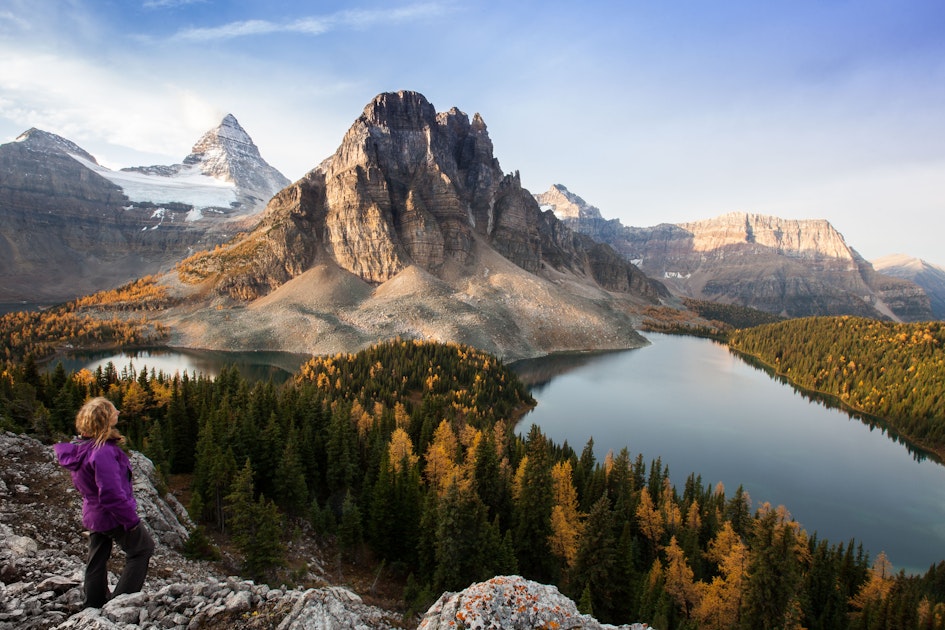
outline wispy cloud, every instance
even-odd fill
[[[174,36],[175,39],[191,41],[204,41],[223,40],[280,33],[293,33],[307,35],[320,35],[334,30],[367,28],[377,24],[385,24],[430,18],[442,15],[448,11],[448,5],[441,3],[421,3],[385,10],[347,10],[324,16],[311,16],[283,22],[264,20],[250,20],[233,22],[215,27],[193,28],[180,31]],[[156,2],[172,2],[176,0],[152,0]]]
[[[194,4],[198,4],[206,2],[208,0],[145,0],[142,5],[145,9],[159,9],[174,8]]]
[[[11,27],[17,30],[29,30],[30,25],[28,21],[19,17],[11,11],[0,11],[0,33],[8,27]]]

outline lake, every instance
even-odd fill
[[[633,458],[640,452],[647,463],[659,456],[669,468],[671,479],[679,489],[691,471],[700,474],[705,485],[724,484],[728,497],[742,484],[756,507],[762,502],[785,506],[807,531],[836,543],[856,538],[874,557],[884,550],[896,569],[924,573],[932,563],[945,559],[945,467],[910,450],[903,444],[846,413],[809,398],[730,353],[726,347],[704,339],[646,333],[653,345],[638,349],[608,354],[563,356],[557,360],[572,363],[569,370],[556,376],[554,367],[543,373],[541,361],[521,362],[514,366],[526,379],[539,381],[531,390],[539,405],[519,424],[522,435],[535,423],[556,443],[568,442],[579,454],[590,436],[594,438],[595,454],[600,462],[609,450],[627,446]]]
[[[568,442],[579,454],[591,436],[600,462],[608,451],[628,447],[633,459],[640,452],[647,463],[658,457],[668,466],[672,480],[680,489],[690,472],[699,473],[707,486],[722,481],[728,497],[742,484],[756,507],[762,502],[785,505],[807,531],[838,544],[855,537],[874,556],[884,550],[896,569],[924,573],[932,563],[945,559],[945,467],[910,450],[903,444],[842,411],[812,400],[730,353],[726,347],[704,339],[646,333],[652,344],[643,348],[619,352],[557,355],[510,365],[529,384],[539,405],[520,422],[519,431],[524,434],[534,422],[555,442]],[[274,352],[229,353],[175,349],[122,354],[84,355],[62,361],[68,371],[113,362],[119,370],[131,363],[138,369],[197,372],[215,376],[223,365],[235,365],[245,377],[285,381],[308,356]]]
[[[93,371],[111,362],[119,372],[131,365],[137,371],[144,369],[173,375],[177,371],[216,377],[224,366],[233,366],[246,378],[252,380],[272,380],[276,383],[282,383],[289,379],[311,355],[282,352],[230,352],[177,348],[169,349],[155,349],[121,352],[78,352],[52,361],[46,369],[53,369],[60,361],[67,373],[85,368]]]

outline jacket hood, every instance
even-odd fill
[[[94,445],[94,441],[86,439],[67,443],[58,443],[54,445],[54,450],[59,464],[68,470],[73,471],[77,471]]]

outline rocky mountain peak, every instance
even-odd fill
[[[602,219],[598,210],[558,184],[535,198],[544,208],[552,210],[571,229],[608,244],[652,278],[659,278],[675,294],[699,299],[738,304],[789,316],[845,314],[919,321],[931,317],[929,300],[937,283],[902,280],[915,278],[915,272],[899,274],[900,279],[879,273],[851,247],[829,221],[822,219],[790,219],[748,212],[732,212],[704,220],[647,227],[626,227],[616,219]]]
[[[435,124],[436,112],[432,104],[420,93],[404,90],[397,92],[390,92],[379,94],[364,109],[363,115],[365,124],[395,129],[401,128],[422,128]]]
[[[73,142],[58,135],[32,127],[16,138],[14,142],[21,144],[30,150],[47,153],[64,154],[72,156],[77,156],[96,164],[95,158]]]
[[[581,197],[571,192],[563,185],[555,184],[544,193],[536,195],[536,199],[541,206],[552,210],[559,219],[601,219],[602,215],[598,208],[589,204]]]
[[[218,126],[205,133],[193,146],[191,152],[183,161],[183,165],[196,165],[203,174],[235,184],[241,188],[264,195],[264,200],[268,200],[273,193],[288,185],[290,181],[263,159],[257,146],[232,114],[227,114]]]
[[[188,286],[212,286],[215,295],[243,303],[266,304],[269,313],[276,313],[275,304],[303,301],[310,346],[329,351],[350,350],[368,340],[399,335],[459,341],[508,357],[534,356],[548,349],[626,347],[641,343],[634,329],[633,314],[643,304],[654,304],[669,293],[608,247],[572,231],[550,213],[543,213],[516,173],[504,174],[481,116],[470,117],[455,107],[439,114],[421,93],[403,91],[377,95],[352,124],[334,154],[271,200],[258,226],[217,250],[197,254],[178,265],[179,277]],[[211,312],[186,317],[180,328],[200,337],[180,344],[235,348],[247,338],[215,327],[211,336],[200,322],[215,317]],[[274,331],[265,343],[271,348],[285,342],[287,326],[267,323],[273,316],[259,308],[246,309],[247,327]],[[348,322],[346,329],[334,327],[329,334],[315,334],[316,327],[331,320]],[[312,303],[333,303],[323,314]],[[333,293],[331,281],[347,288]]]
[[[261,159],[258,148],[232,115],[227,115],[218,127],[204,135],[196,144],[187,164],[160,165],[114,170],[101,166],[91,154],[68,139],[34,128],[22,133],[15,141],[0,145],[0,241],[8,245],[0,248],[0,301],[57,302],[120,285],[130,280],[169,268],[194,251],[214,246],[258,221],[258,216],[275,193],[289,184],[288,179]]]

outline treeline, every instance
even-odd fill
[[[733,332],[728,343],[732,349],[758,359],[801,388],[832,395],[851,408],[883,419],[897,432],[910,441],[936,453],[945,461],[945,354],[945,326],[942,322],[894,323],[854,317],[811,317],[791,320]]]
[[[166,287],[157,283],[157,277],[150,275],[135,280],[115,289],[101,291],[92,295],[79,298],[65,305],[65,310],[80,310],[94,308],[106,308],[112,310],[156,310],[172,306],[176,300],[170,296]]]
[[[551,441],[533,426],[523,438],[513,430],[517,417],[534,403],[526,390],[501,361],[467,347],[396,340],[359,353],[312,359],[290,383],[248,382],[232,368],[215,377],[106,368],[66,375],[61,368],[42,375],[30,362],[0,376],[0,429],[27,430],[49,439],[70,432],[74,414],[87,395],[107,395],[122,410],[120,429],[165,471],[192,475],[191,512],[202,526],[188,543],[191,550],[213,551],[204,532],[224,533],[242,553],[246,576],[285,580],[285,543],[296,531],[312,532],[349,562],[378,567],[405,580],[405,607],[421,611],[444,590],[458,590],[495,574],[514,573],[559,586],[582,610],[608,622],[646,621],[659,628],[945,629],[945,562],[932,566],[923,577],[894,573],[883,555],[871,560],[855,542],[834,544],[805,533],[783,508],[757,507],[740,487],[731,495],[691,474],[678,489],[659,459],[648,464],[624,450],[598,461],[590,440],[580,453]]]
[[[154,276],[147,276],[116,289],[101,292],[40,311],[11,312],[0,317],[0,364],[9,367],[25,360],[28,356],[37,362],[47,359],[61,350],[73,347],[91,348],[110,347],[134,347],[160,345],[169,338],[169,330],[163,324],[148,321],[144,316],[104,316],[102,312],[151,310],[169,305],[171,301],[165,288],[157,284]],[[87,314],[92,309],[99,311],[96,315]]]
[[[0,317],[0,360],[6,367],[22,361],[28,356],[38,361],[45,359],[64,349],[72,347],[128,347],[158,345],[166,341],[169,335],[168,329],[160,323],[150,322],[145,317],[127,318],[112,317],[105,319],[58,308],[46,311],[9,313]]]
[[[777,322],[784,321],[784,317],[749,307],[688,298],[682,298],[685,306],[707,320],[724,323],[728,327],[739,329]]]
[[[680,334],[710,338],[718,340],[726,340],[731,330],[782,321],[786,318],[749,307],[687,298],[682,299],[687,310],[681,310],[663,306],[659,307],[647,307],[644,312],[642,330],[671,334]]]

